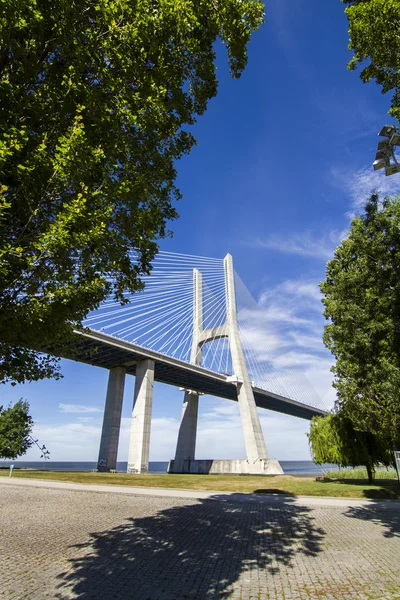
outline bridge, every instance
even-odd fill
[[[185,389],[193,389],[202,394],[206,394],[230,400],[237,401],[236,386],[235,378],[195,365],[165,355],[96,331],[84,331],[76,330],[75,333],[81,338],[75,349],[74,356],[75,360],[95,366],[105,368],[109,370],[118,366],[123,366],[129,375],[136,375],[136,366],[138,362],[146,359],[154,361],[155,365],[154,377],[155,381]],[[278,394],[264,390],[253,385],[253,392],[257,407],[309,420],[313,417],[326,414],[324,410],[317,408]]]
[[[147,473],[149,457],[153,382],[157,381],[178,387],[184,392],[182,414],[175,456],[169,467],[169,472],[198,473],[283,473],[278,461],[269,458],[260,424],[257,407],[306,419],[325,414],[320,398],[305,377],[291,372],[279,363],[279,357],[273,356],[269,348],[268,324],[261,310],[233,268],[233,261],[229,253],[223,260],[161,252],[155,258],[151,274],[143,278],[145,286],[143,291],[125,295],[127,304],[118,303],[111,297],[85,318],[83,329],[76,330],[77,342],[74,354],[76,360],[109,369],[109,376],[98,464],[99,471],[108,471],[116,468],[125,375],[135,375],[135,385],[128,459],[128,473]],[[199,398],[203,393],[238,402],[245,440],[246,458],[238,461],[196,459],[195,452]]]

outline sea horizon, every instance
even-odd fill
[[[0,467],[7,468],[12,464],[17,468],[28,468],[38,470],[71,471],[90,471],[97,468],[97,461],[59,461],[43,460],[37,461],[9,460],[0,460]],[[318,465],[311,461],[291,461],[283,460],[279,462],[285,474],[298,475],[317,475],[322,474],[328,470],[339,468],[335,465],[330,464],[322,465]],[[166,473],[169,461],[149,461],[149,473],[158,474]],[[127,461],[117,461],[117,472],[126,472],[127,468]]]

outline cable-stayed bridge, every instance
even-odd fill
[[[232,257],[228,254],[223,260],[164,252],[160,252],[154,260],[151,274],[143,279],[144,291],[126,295],[127,304],[120,304],[110,297],[84,321],[85,330],[75,332],[80,336],[76,359],[110,370],[98,466],[99,470],[115,470],[125,377],[129,373],[136,376],[127,472],[146,472],[148,466],[153,380],[179,386],[184,392],[183,408],[175,458],[170,465],[170,472],[282,473],[278,462],[268,457],[256,406],[308,419],[325,413],[320,399],[305,376],[285,367],[284,357],[273,347],[267,321],[264,314],[233,268]],[[247,456],[243,461],[200,461],[195,459],[197,420],[199,398],[204,393],[239,402]]]

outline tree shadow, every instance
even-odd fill
[[[396,501],[393,505],[390,501],[385,503],[377,501],[375,502],[371,501],[368,506],[356,506],[349,508],[345,514],[345,516],[371,522],[381,526],[384,528],[383,535],[388,538],[400,537],[400,503]]]
[[[295,497],[295,494],[286,491],[278,488],[261,488],[253,491],[254,494],[258,494],[260,495],[265,494],[269,495],[270,494],[276,494],[291,497]]]
[[[375,479],[372,485],[377,487],[363,490],[363,497],[378,500],[381,499],[400,499],[400,485],[396,479]],[[337,483],[347,485],[353,485],[357,487],[364,487],[370,485],[366,479],[348,479],[350,478],[336,479],[325,478],[321,481],[325,483]]]
[[[380,482],[376,481],[374,485],[380,485],[380,488],[368,489],[364,490],[363,495],[367,498],[379,500],[377,499],[400,499],[400,485],[396,483],[392,483]]]
[[[320,551],[325,531],[314,525],[309,508],[295,504],[291,498],[282,498],[272,504],[256,501],[232,502],[231,496],[219,497],[217,502],[211,498],[182,506],[176,506],[162,510],[151,516],[130,519],[113,529],[91,534],[87,543],[75,546],[78,555],[70,560],[71,568],[58,576],[59,582],[56,598],[94,598],[98,597],[139,600],[151,600],[173,598],[194,598],[199,599],[228,598],[232,591],[232,586],[242,573],[254,569],[266,569],[271,573],[278,572],[280,564],[289,566],[297,553],[313,557]]]

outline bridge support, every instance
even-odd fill
[[[234,275],[232,256],[229,254],[224,258],[227,307],[227,320],[228,334],[232,360],[233,372],[237,379],[237,393],[246,450],[247,460],[252,470],[264,472],[264,462],[268,460],[268,456],[251,384],[240,339],[237,321],[236,296],[235,292]]]
[[[154,375],[155,364],[153,360],[147,359],[137,363],[136,370],[136,377],[134,395],[134,401],[131,424],[127,473],[147,473],[148,469],[150,442],[150,437]]]
[[[175,456],[168,469],[169,472],[183,472],[187,465],[191,463],[195,458],[195,451],[197,431],[198,408],[199,394],[191,390],[185,390],[181,419]],[[199,270],[194,269],[193,274],[193,333],[191,351],[191,363],[198,365],[201,363],[201,347],[199,342],[203,324],[202,289],[202,276]]]
[[[190,390],[185,391],[181,420],[174,462],[176,472],[182,472],[187,461],[193,461],[195,458],[195,452],[197,429],[199,394]]]
[[[232,361],[233,373],[236,379],[237,394],[244,436],[247,461],[202,461],[194,460],[197,421],[198,397],[196,398],[195,409],[191,407],[189,395],[185,393],[182,416],[175,458],[169,465],[168,471],[178,473],[186,472],[199,473],[209,472],[259,474],[284,474],[277,460],[268,458],[266,447],[242,347],[238,328],[233,264],[232,257],[229,253],[224,259],[225,279],[226,323],[207,330],[203,330],[202,300],[202,280],[200,272],[194,269],[194,299],[193,332],[191,363],[200,364],[202,347],[205,343],[223,337],[228,338]]]
[[[122,405],[126,372],[123,367],[115,367],[109,370],[108,384],[102,431],[98,462],[98,471],[109,471],[116,468],[121,418]]]

